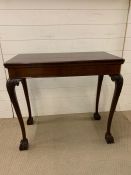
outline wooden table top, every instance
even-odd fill
[[[33,65],[38,66],[44,64],[53,64],[76,63],[84,62],[89,63],[102,63],[111,64],[109,63],[122,64],[124,61],[124,59],[120,57],[116,56],[113,55],[105,52],[74,52],[70,53],[39,53],[25,54],[21,54],[17,55],[8,61],[3,65],[7,68],[9,68],[15,66],[35,66]]]

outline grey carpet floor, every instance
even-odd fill
[[[18,149],[19,145],[19,142],[21,138],[21,134],[17,119],[0,119],[0,175],[131,175],[131,112],[119,112],[115,114],[112,126],[112,133],[115,138],[115,144],[106,144],[104,139],[104,135],[106,130],[106,125],[108,113],[102,113],[102,119],[99,121],[94,121],[92,118],[92,114],[79,114],[63,115],[47,116],[35,117],[35,124],[32,126],[26,126],[27,136],[29,140],[30,146],[28,151],[24,151],[20,152]]]

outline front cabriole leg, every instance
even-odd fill
[[[17,115],[18,120],[21,128],[22,133],[22,137],[23,137],[20,143],[19,150],[27,150],[28,148],[28,139],[26,137],[26,133],[24,124],[23,120],[19,106],[18,101],[16,95],[15,88],[16,84],[18,86],[20,81],[22,80],[20,79],[8,79],[6,84],[8,93],[10,97],[10,99],[14,107],[15,111]]]
[[[123,84],[123,79],[122,75],[118,74],[119,75],[110,75],[111,79],[111,80],[115,82],[115,88],[113,97],[111,106],[109,115],[107,125],[107,130],[105,136],[106,142],[109,144],[114,143],[114,139],[110,131],[111,129],[111,125],[113,117],[116,107],[122,88]]]

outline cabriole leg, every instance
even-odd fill
[[[98,113],[98,109],[100,96],[101,88],[103,79],[103,75],[99,75],[98,78],[97,92],[96,99],[96,110],[94,114],[94,119],[96,120],[100,120],[101,118],[100,114]]]
[[[114,143],[114,139],[112,135],[110,129],[111,131],[111,125],[113,117],[116,107],[121,91],[123,84],[123,77],[119,74],[117,75],[110,75],[111,79],[111,80],[115,82],[115,88],[113,97],[111,106],[109,115],[107,125],[107,130],[105,136],[106,141],[109,145],[109,143]]]
[[[23,86],[25,96],[28,109],[29,116],[27,121],[27,125],[33,125],[34,121],[33,123],[33,118],[31,113],[31,109],[29,97],[27,85],[26,80],[24,77],[21,81]]]
[[[26,137],[26,133],[24,124],[23,120],[19,106],[18,101],[16,95],[15,88],[16,84],[18,86],[20,81],[22,80],[20,79],[9,79],[6,84],[8,93],[10,97],[12,103],[14,107],[15,111],[17,115],[18,120],[21,128],[22,133],[22,137],[23,137],[20,143],[19,149],[22,150],[27,150],[28,148],[28,139]]]

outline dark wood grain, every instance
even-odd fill
[[[86,64],[81,64],[81,62],[78,64],[71,64],[73,63],[54,65],[46,65],[39,67],[18,67],[8,68],[9,76],[11,78],[15,78],[40,77],[61,77],[76,76],[80,76],[95,75],[104,74],[102,75],[115,74],[119,74],[121,69],[121,65],[119,64],[112,64],[108,65],[104,64],[99,64],[95,63],[91,65],[84,63]]]
[[[35,54],[21,54],[16,56],[4,64],[5,67],[8,68],[10,78],[16,78],[37,77],[53,77],[62,76],[60,77],[69,76],[76,76],[97,75],[120,74],[121,65],[124,61],[125,60],[121,58],[104,52],[88,52],[86,53],[63,53]]]
[[[28,93],[26,82],[25,78],[30,77],[36,78],[39,77],[61,77],[76,76],[99,75],[96,100],[96,110],[94,116],[95,119],[100,119],[100,116],[98,112],[98,107],[101,88],[103,77],[105,75],[110,75],[112,80],[115,81],[115,89],[111,107],[109,115],[107,127],[107,131],[105,137],[107,143],[113,143],[114,139],[110,132],[112,120],[117,103],[122,88],[123,80],[120,74],[121,68],[121,64],[124,64],[124,59],[104,52],[87,52],[81,53],[51,53],[29,54],[20,54],[9,60],[3,65],[8,69],[9,75],[9,79],[7,82],[7,89],[10,97],[15,109],[21,127],[23,138],[20,144],[20,150],[28,149],[28,139],[27,141],[24,125],[22,118],[21,112],[19,107],[15,92],[15,86],[19,84],[18,80],[22,81],[23,86],[27,102],[29,113],[29,123],[32,124],[33,120],[31,113],[31,111]]]
[[[5,67],[10,68],[8,67],[22,66],[31,67],[35,65],[35,67],[40,66],[40,67],[46,64],[50,64],[48,65],[54,64],[78,63],[78,64],[81,63],[100,63],[113,64],[115,63],[120,64],[124,62],[124,59],[121,58],[105,52],[76,52],[72,53],[48,53],[30,54],[20,54],[11,59],[5,63]]]

